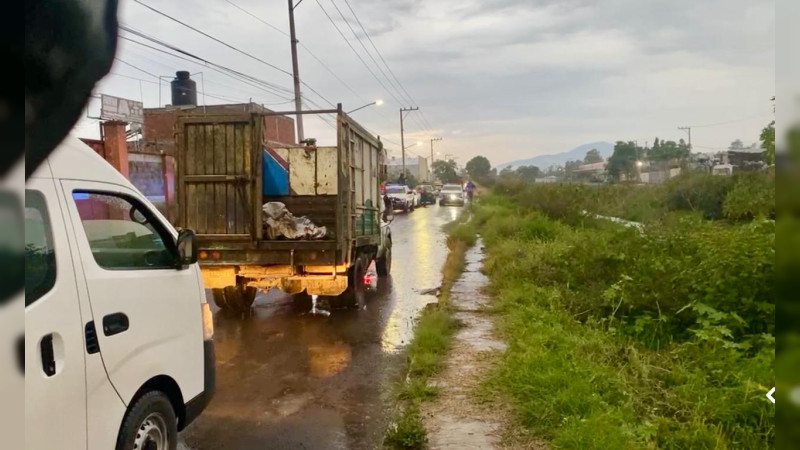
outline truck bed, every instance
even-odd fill
[[[283,203],[290,212],[296,217],[304,216],[308,218],[317,226],[323,226],[327,228],[328,234],[327,239],[335,239],[337,226],[336,207],[338,203],[336,195],[297,195],[293,196],[263,196],[263,203],[274,202],[278,202]]]

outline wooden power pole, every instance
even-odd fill
[[[298,113],[296,117],[297,135],[298,143],[301,143],[304,139],[303,115],[298,112],[302,111],[302,101],[300,87],[300,79],[298,63],[296,31],[295,30],[294,11],[295,7],[299,5],[302,0],[295,5],[293,0],[288,0],[291,49],[293,72],[295,109]]]

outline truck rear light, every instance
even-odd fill
[[[213,251],[211,254],[212,258],[216,260],[220,259],[220,252],[218,251]]]
[[[200,251],[198,254],[198,258],[202,260],[204,260],[208,258],[208,253],[205,251]]]
[[[201,305],[202,316],[203,334],[203,340],[212,340],[214,333],[213,316],[210,310],[210,308],[207,302],[203,302]]]

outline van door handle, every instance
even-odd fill
[[[47,377],[52,377],[56,372],[56,365],[54,357],[53,340],[53,334],[48,334],[42,338],[40,345],[41,358],[42,360],[43,371]]]
[[[102,321],[104,336],[112,336],[128,330],[129,326],[129,320],[126,314],[119,312],[121,313],[115,313],[104,316]]]

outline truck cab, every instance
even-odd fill
[[[25,436],[27,449],[176,448],[177,433],[201,413],[213,396],[215,373],[212,315],[206,302],[196,259],[196,240],[192,230],[177,231],[135,187],[89,147],[73,137],[67,137],[27,181],[25,191]]]

